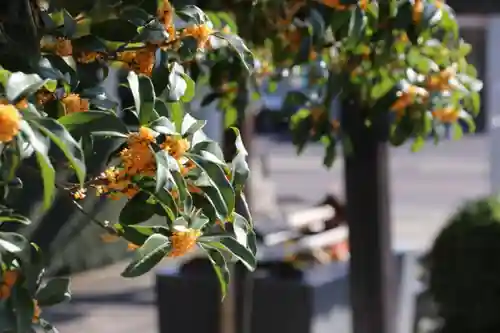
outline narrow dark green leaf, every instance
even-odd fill
[[[27,225],[28,225],[32,222],[26,217],[18,214],[13,214],[6,212],[4,212],[0,214],[0,223],[11,222],[19,223]]]
[[[206,122],[205,120],[198,120],[193,117],[189,114],[186,113],[183,118],[181,130],[181,134],[185,137],[193,135],[195,133],[201,129],[205,126]]]
[[[163,134],[168,135],[176,134],[176,131],[175,126],[167,117],[163,116],[161,116],[161,117],[157,119],[150,123],[148,127],[159,133]]]
[[[71,300],[70,283],[70,279],[63,277],[57,277],[49,280],[38,290],[35,296],[38,302],[38,306],[50,306],[58,304],[67,301]]]
[[[141,107],[141,98],[139,88],[139,78],[138,76],[135,72],[131,71],[128,74],[127,79],[129,88],[132,94],[134,101],[135,109],[136,114],[140,111]]]
[[[122,133],[129,133],[125,125],[115,113],[108,111],[100,110],[102,111],[95,111],[79,112],[66,115],[62,117],[58,118],[58,122],[66,128],[70,132],[76,131],[80,129],[85,130],[87,133],[97,131],[110,131]]]
[[[0,232],[0,249],[10,253],[17,254],[21,252],[29,246],[28,240],[23,236],[17,233],[11,232]]]
[[[154,216],[155,212],[155,205],[147,202],[150,196],[148,193],[143,192],[139,192],[127,202],[120,212],[119,219],[120,224],[125,225],[129,225],[138,224],[147,221]]]
[[[227,292],[227,288],[229,284],[230,280],[230,275],[228,267],[226,261],[221,253],[218,249],[209,249],[203,247],[206,252],[209,259],[213,266],[215,272],[218,278],[220,284],[222,299],[226,296]]]
[[[204,158],[204,157],[198,155],[186,154],[186,156],[192,160],[201,170],[203,170],[210,179],[211,187],[203,187],[203,191],[209,195],[219,213],[223,216],[227,216],[234,210],[235,204],[235,194],[234,190],[226,176],[223,169],[217,164]]]
[[[180,133],[182,132],[184,115],[184,110],[181,104],[179,103],[169,103],[168,106],[170,111],[171,119],[175,125],[176,129],[176,131]]]
[[[44,208],[47,209],[51,206],[55,190],[55,185],[56,173],[48,156],[48,146],[41,134],[35,132],[26,121],[22,120],[19,128],[36,153],[36,157],[41,173],[44,191]]]
[[[31,296],[26,289],[19,285],[13,289],[12,294],[12,305],[16,310],[16,328],[15,332],[24,333],[31,332],[32,323],[32,319],[34,314],[34,304],[33,300]]]
[[[39,118],[29,121],[29,124],[36,127],[41,132],[51,139],[51,140],[64,154],[73,168],[77,177],[81,184],[84,184],[86,173],[86,166],[84,160],[84,154],[81,147],[64,127],[57,122],[56,120],[48,118]]]
[[[140,109],[138,109],[139,115],[139,120],[141,125],[146,124],[154,120],[154,108],[156,96],[154,90],[153,84],[150,78],[143,75],[139,75],[138,79],[139,85]]]
[[[196,91],[195,83],[191,78],[190,76],[184,73],[180,73],[181,76],[184,80],[186,84],[186,88],[182,97],[181,96],[181,101],[185,103],[186,103],[190,102],[194,98]]]
[[[5,89],[6,98],[11,102],[15,102],[34,93],[44,86],[49,80],[43,79],[37,74],[27,74],[20,72],[13,72],[9,77],[6,84]]]
[[[160,262],[169,252],[171,248],[171,244],[168,237],[160,234],[152,234],[141,247],[134,252],[134,257],[131,263],[124,270],[121,275],[128,278],[140,276],[148,272]]]

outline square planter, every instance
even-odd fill
[[[244,322],[242,314],[249,315],[250,330],[246,332],[242,326],[238,328],[237,333],[327,333],[336,332],[347,333],[351,331],[349,296],[348,264],[341,262],[315,266],[304,270],[296,270],[284,263],[263,263],[251,276],[253,281],[245,285],[238,276],[244,268],[240,266],[236,267],[235,281],[238,281],[236,288],[236,322],[239,326]],[[160,333],[173,333],[181,331],[185,333],[219,333],[220,303],[219,284],[209,262],[204,259],[196,259],[183,266],[163,269],[157,273],[157,298],[159,315]],[[398,279],[401,280],[402,260],[403,256],[399,254]],[[246,299],[249,304],[245,305],[242,296],[247,291]],[[413,297],[398,297],[406,301]],[[406,294],[414,292],[407,288]],[[248,296],[248,290],[253,291]]]

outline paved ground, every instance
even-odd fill
[[[471,137],[458,142],[445,142],[436,148],[430,143],[425,149],[417,154],[412,154],[407,147],[398,148],[391,151],[391,173],[393,204],[392,208],[396,242],[423,248],[431,241],[435,233],[458,204],[465,199],[489,193],[488,156],[487,138],[483,137]],[[121,267],[117,266],[75,277],[73,287],[76,301],[58,308],[50,314],[59,323],[58,327],[61,332],[124,333],[150,333],[157,332],[156,314],[154,305],[153,276],[148,276],[130,281],[117,278]],[[341,163],[337,164],[332,170],[328,171],[321,167],[321,147],[312,147],[306,150],[303,157],[297,159],[290,144],[259,138],[256,143],[256,150],[269,156],[270,173],[282,208],[290,210],[316,203],[328,192],[342,193]],[[269,204],[268,200],[262,200],[257,210],[264,211]],[[264,189],[261,198],[270,191]]]

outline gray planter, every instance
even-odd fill
[[[327,265],[313,267],[303,271],[295,271],[283,263],[263,264],[253,275],[253,281],[245,286],[240,280],[236,287],[237,297],[237,324],[244,323],[242,312],[251,318],[251,328],[247,331],[241,326],[236,332],[261,333],[329,333],[333,332],[346,333],[351,331],[349,296],[348,267],[347,263],[334,263]],[[170,267],[160,270],[157,275],[157,293],[160,333],[178,332],[189,333],[219,333],[220,297],[218,283],[209,263],[200,258],[195,262],[191,262],[190,267]],[[399,316],[403,322],[399,322],[398,333],[409,333],[415,328],[415,307],[416,297],[422,289],[417,281],[415,253],[406,252],[397,254],[398,285],[396,290]],[[245,295],[246,302],[251,304],[244,305],[242,296],[246,286],[246,291],[254,289],[252,293]]]

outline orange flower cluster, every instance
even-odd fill
[[[412,15],[412,19],[414,23],[420,23],[423,14],[424,8],[424,0],[414,0]],[[443,4],[443,0],[436,0],[434,4],[437,8],[442,8]]]
[[[119,198],[119,194],[123,194],[130,198],[134,196],[139,190],[132,180],[137,176],[145,176],[154,177],[156,173],[156,160],[150,145],[156,142],[156,138],[153,131],[146,127],[140,127],[139,132],[131,133],[128,138],[127,145],[120,153],[121,162],[119,166],[108,168],[100,177],[107,184],[97,186],[98,194],[110,194],[112,198]],[[168,136],[164,142],[159,146],[173,156],[180,164],[184,174],[195,166],[191,162],[187,161],[184,165],[180,163],[183,156],[189,148],[189,142],[185,139]]]
[[[55,50],[54,50],[56,54],[62,57],[65,56],[70,56],[73,54],[73,50],[71,40],[70,40],[63,38],[58,38],[56,43],[55,46]]]
[[[429,97],[429,92],[424,88],[412,85],[407,88],[407,91],[401,91],[398,93],[398,97],[391,107],[391,111],[392,109],[397,115],[399,119],[404,115],[406,108],[415,103],[419,98],[425,101]]]
[[[5,143],[12,141],[19,132],[20,128],[20,124],[22,117],[15,105],[7,104],[0,104],[0,142]]]
[[[80,54],[76,60],[80,63],[83,64],[87,64],[103,59],[105,55],[104,54],[100,52],[96,52],[92,51],[93,52],[84,52]]]
[[[156,46],[152,45],[148,45],[148,46],[142,49],[135,51],[128,51],[122,52],[118,54],[117,60],[123,62],[127,68],[139,74],[143,74],[149,76],[151,76],[154,67],[155,61]]]
[[[163,23],[165,27],[165,29],[168,34],[168,41],[172,41],[176,39],[176,32],[174,24],[174,19],[173,21],[174,13],[173,8],[169,1],[170,0],[163,0],[163,1],[162,5],[158,8],[158,12],[157,14]]]
[[[43,105],[51,101],[55,100],[55,95],[51,92],[45,89],[40,89],[36,94],[36,98],[37,104],[42,105]]]
[[[190,36],[194,37],[198,42],[198,48],[201,49],[207,49],[211,47],[209,38],[213,31],[213,30],[203,23],[202,25],[196,25],[190,26],[181,31],[181,37],[185,37]]]
[[[15,270],[8,270],[4,272],[2,277],[2,281],[0,285],[0,299],[4,300],[10,297],[12,288],[15,284],[17,281],[19,276],[19,272]]]
[[[38,302],[37,300],[33,300],[34,310],[32,321],[34,323],[38,323],[40,319],[41,311],[40,306],[39,308]]]
[[[155,142],[155,137],[153,133],[149,128],[141,127],[138,133],[130,133],[127,144],[127,147],[120,152],[121,163],[118,168],[114,167],[107,169],[101,177],[106,181],[106,185],[98,186],[98,194],[111,193],[111,198],[119,198],[116,194],[123,194],[130,198],[134,196],[139,191],[136,185],[131,180],[136,176],[154,176],[156,172],[156,164],[154,154],[149,145]]]
[[[322,3],[327,6],[338,10],[348,10],[352,8],[357,5],[343,5],[340,0],[321,0]],[[358,4],[362,10],[366,10],[369,3],[369,0],[358,0]]]
[[[177,257],[183,256],[192,251],[196,244],[197,240],[201,234],[200,230],[184,228],[174,231],[172,236],[170,237],[172,249],[168,256],[172,258]]]
[[[446,68],[438,73],[429,75],[425,81],[425,87],[411,86],[405,91],[400,92],[398,98],[391,108],[392,110],[396,112],[398,117],[402,117],[407,107],[419,101],[425,104],[428,100],[430,93],[438,91],[442,92],[451,90],[453,88],[450,81],[455,76],[455,70],[452,68]],[[437,109],[432,111],[433,117],[444,123],[452,123],[458,121],[460,114],[460,109],[455,107],[449,106]]]
[[[80,112],[85,112],[89,110],[89,102],[87,99],[83,99],[77,94],[72,93],[64,97],[61,101],[63,104],[65,108],[65,115]]]

